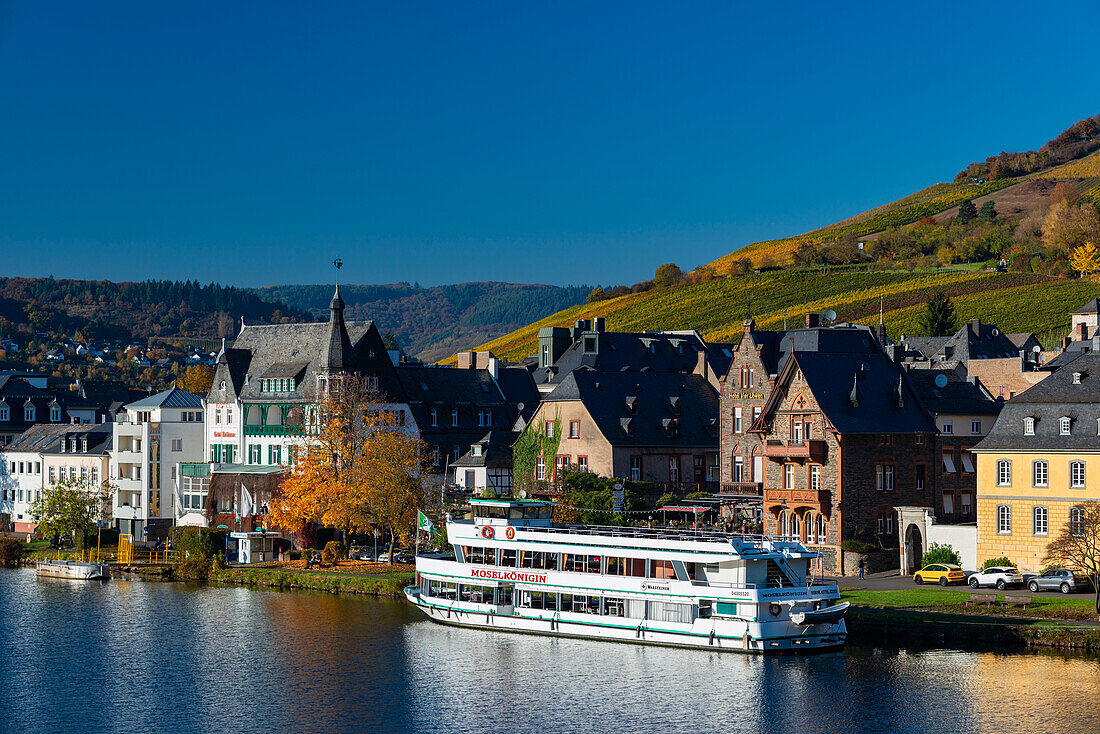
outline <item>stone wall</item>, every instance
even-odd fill
[[[858,575],[858,560],[862,557],[866,562],[865,573],[869,574],[882,572],[899,568],[899,557],[897,549],[889,549],[863,553],[848,551],[843,551],[843,566],[845,575]]]

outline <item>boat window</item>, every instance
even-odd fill
[[[596,573],[601,573],[601,556],[590,555],[565,554],[565,571]]]
[[[493,593],[493,588],[484,586],[463,584],[459,588],[459,600],[474,603],[492,603]]]
[[[509,509],[509,519],[524,519],[524,508],[521,506],[514,506]]]
[[[508,511],[508,507],[501,507],[491,506],[485,509],[488,511],[486,516],[490,518],[505,519],[507,518]]]
[[[430,582],[428,595],[436,598],[445,599],[454,599],[457,591],[457,585],[453,583],[442,582],[434,580]]]
[[[548,520],[552,519],[553,507],[549,506],[545,506],[538,508],[539,511],[538,518]]]
[[[699,605],[699,618],[710,618],[712,614],[712,604],[710,600],[700,600]]]
[[[600,597],[596,596],[572,595],[572,612],[577,613],[600,614]]]
[[[687,575],[689,579],[694,580],[698,579],[699,577],[697,566],[696,562],[685,562],[685,567]]]
[[[494,549],[479,547],[465,547],[464,552],[468,563],[494,565],[496,560],[496,554]]]
[[[619,576],[626,575],[626,559],[619,557],[608,557],[607,560],[606,575],[617,575]]]
[[[625,599],[617,597],[605,597],[604,602],[604,614],[610,616],[625,617]]]
[[[496,596],[497,604],[502,605],[512,605],[513,601],[513,587],[509,586],[497,588]]]
[[[523,606],[534,609],[557,611],[558,607],[558,594],[549,592],[527,591],[523,591]]]
[[[659,578],[675,579],[675,574],[671,561],[663,560],[652,560],[650,578]]]
[[[557,570],[557,564],[558,554],[538,551],[522,551],[520,555],[520,568],[527,568]]]
[[[669,622],[690,623],[693,621],[693,605],[659,601],[648,601],[648,609],[647,618],[653,620]]]
[[[517,561],[517,552],[513,549],[505,549],[500,551],[500,566],[516,567]]]
[[[737,616],[737,604],[728,602],[717,602],[715,605],[715,610],[716,614],[724,616]]]
[[[646,575],[646,560],[641,558],[629,558],[624,560],[626,561],[626,575],[629,576],[644,578]]]

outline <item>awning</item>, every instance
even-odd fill
[[[667,505],[657,509],[663,511],[696,512],[704,512],[718,508],[707,506],[679,506]]]
[[[952,456],[948,454],[944,454],[943,459],[944,469],[945,473],[952,474],[957,473],[953,462]]]
[[[970,454],[963,452],[961,459],[963,467],[963,471],[966,473],[975,473],[975,469],[973,464],[972,459]]]

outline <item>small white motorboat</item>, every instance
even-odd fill
[[[110,568],[108,563],[88,562],[57,560],[47,560],[37,562],[37,575],[51,577],[84,580],[105,580],[110,578]]]

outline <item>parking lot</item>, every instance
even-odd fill
[[[1061,596],[1060,592],[1054,590],[1031,593],[1026,587],[1018,588],[1010,588],[1000,592],[994,587],[982,587],[978,589],[971,589],[966,584],[944,587],[933,584],[925,584],[918,587],[911,576],[901,576],[897,570],[873,574],[869,574],[863,579],[853,576],[838,577],[834,579],[842,588],[859,588],[874,591],[883,591],[921,588],[928,589],[969,590],[975,593],[1010,593],[1014,595],[1055,596]],[[1078,592],[1073,596],[1091,595],[1091,591]]]

